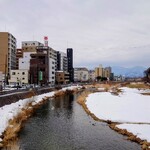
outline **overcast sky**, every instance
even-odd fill
[[[74,49],[74,66],[84,66],[90,68],[98,66],[99,64],[103,64],[103,66],[122,66],[126,67],[139,66],[143,66],[147,67],[150,66],[150,0],[0,0],[0,32],[5,31],[12,33],[17,39],[17,44],[18,48],[21,47],[21,41],[30,41],[35,40],[43,43],[43,37],[48,35],[49,41],[49,46],[56,50],[66,52],[66,48],[70,47]]]

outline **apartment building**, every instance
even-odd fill
[[[95,71],[93,70],[89,70],[89,81],[95,81],[96,77],[95,75]]]
[[[48,83],[51,84],[55,84],[55,73],[57,66],[57,51],[47,46],[38,46],[37,49],[37,53],[43,53],[47,54],[48,58]]]
[[[29,84],[29,70],[21,69],[23,70],[19,69],[21,70],[12,70],[10,71],[10,75],[9,84],[14,85],[20,85],[20,86],[24,85]]]
[[[107,67],[103,69],[103,77],[105,77],[109,79],[111,76],[111,67]]]
[[[103,68],[101,64],[100,63],[99,67],[96,67],[95,70],[95,77],[103,77]]]
[[[87,68],[74,68],[74,81],[77,82],[85,82],[89,80],[89,73]]]
[[[107,67],[103,68],[102,65],[99,65],[99,67],[96,67],[95,70],[95,78],[100,77],[104,77],[108,79],[109,81],[110,77],[112,80],[112,76],[111,67]]]
[[[23,41],[22,44],[22,51],[25,52],[36,52],[36,48],[39,46],[43,46],[45,45],[37,41]]]
[[[0,72],[1,70],[3,74],[6,73],[8,78],[9,78],[11,68],[12,69],[16,69],[16,42],[17,42],[15,37],[10,33],[6,32],[0,32]]]
[[[67,71],[68,67],[68,65],[67,54],[63,52],[57,51],[57,70],[63,71]]]
[[[21,58],[19,58],[19,65],[18,69],[22,69],[29,70],[30,68],[30,62],[31,56],[29,55],[37,53],[35,52],[23,52],[23,57]]]
[[[38,51],[37,49],[37,53],[31,54],[30,57],[31,55],[30,64],[30,82],[31,84],[42,85],[48,84],[49,71],[48,58],[48,53],[47,48],[46,50]]]

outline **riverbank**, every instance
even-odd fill
[[[150,95],[148,94],[149,90],[149,86],[146,91],[141,88],[141,84],[135,86],[138,87],[138,89],[142,89],[142,90],[137,90],[132,89],[126,98],[125,96],[126,92],[121,89],[121,85],[108,85],[104,87],[101,85],[95,87],[96,89],[94,94],[84,93],[83,93],[81,97],[78,98],[78,103],[80,103],[88,114],[92,116],[94,120],[101,121],[108,123],[111,128],[119,133],[123,134],[128,136],[128,140],[130,140],[138,143],[142,145],[142,149],[149,149],[150,144],[148,140],[145,140],[146,137],[149,132],[149,130],[147,130],[147,134],[145,135],[143,130],[142,129],[143,133],[139,132],[138,127],[136,127],[136,132],[132,130],[135,126],[133,127],[123,126],[124,124],[119,125],[120,123],[141,124],[146,123],[146,125],[149,124],[148,116],[149,114],[147,111],[149,110],[148,105],[149,100],[146,96],[147,100],[144,101],[143,93],[148,93],[145,95]],[[136,107],[133,105],[137,106],[137,104],[141,101],[137,110],[136,111]],[[141,138],[143,137],[138,135],[143,134],[144,134],[145,138]],[[136,101],[132,104],[131,105],[132,100]],[[142,115],[137,112],[143,112]],[[127,110],[123,109],[125,108],[130,108]],[[135,92],[136,92],[140,91],[140,93],[134,93]],[[127,87],[131,86],[131,85],[126,85]],[[134,86],[136,85],[132,84],[132,87]],[[126,99],[120,99],[123,97]],[[144,125],[143,128],[147,128]],[[124,102],[125,103],[120,103],[120,102]],[[102,92],[98,92],[98,90],[100,91]],[[142,118],[143,116],[145,120]],[[134,92],[132,92],[131,91],[133,90]],[[142,116],[139,118],[137,117]],[[147,116],[147,118],[145,117],[144,116]],[[134,96],[133,93],[135,94]]]
[[[72,87],[63,88],[60,90],[54,91],[47,93],[30,97],[30,98],[23,99],[18,101],[18,102],[7,105],[0,108],[0,116],[1,120],[0,127],[0,147],[3,147],[7,145],[9,141],[16,138],[24,123],[33,113],[34,111],[42,105],[50,98],[51,98],[63,95],[62,94],[78,92],[81,88],[81,86],[70,86]]]

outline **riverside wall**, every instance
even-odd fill
[[[4,107],[2,106],[17,102],[18,101],[21,99],[23,99],[31,97],[36,95],[40,95],[41,94],[50,92],[55,90],[56,89],[49,88],[45,88],[43,89],[31,89],[27,91],[23,91],[19,92],[19,91],[14,93],[2,95],[0,97],[0,107]]]

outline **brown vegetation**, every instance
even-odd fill
[[[17,138],[18,133],[21,129],[23,126],[25,122],[33,113],[33,112],[46,102],[48,99],[48,97],[43,98],[39,103],[34,102],[33,103],[29,103],[25,108],[23,108],[19,114],[11,120],[9,120],[9,125],[6,129],[2,136],[3,140],[4,141],[0,142],[0,147],[3,147],[9,144]],[[62,96],[63,95],[68,94],[75,93],[79,91],[78,89],[73,89],[75,90],[71,90],[61,91],[61,90],[55,93],[54,97]],[[26,95],[27,98],[28,96],[28,98],[36,94],[32,91]],[[34,105],[32,104],[34,103]]]
[[[138,83],[130,83],[125,86],[131,88],[145,89],[150,89],[150,86],[147,84],[140,82]]]
[[[143,150],[149,150],[150,142],[149,144],[146,140],[142,140],[135,135],[130,132],[129,132],[125,129],[120,129],[117,127],[115,126],[118,124],[115,123],[113,123],[109,125],[110,128],[114,130],[123,135],[128,136],[127,140],[129,140],[137,143],[141,145]]]
[[[116,122],[113,122],[109,120],[103,120],[99,118],[97,118],[94,114],[90,112],[86,104],[86,97],[92,92],[87,91],[83,91],[85,92],[82,92],[80,96],[77,98],[77,102],[81,105],[82,105],[82,106],[89,116],[90,115],[94,120],[98,121],[102,121],[108,123],[110,128],[114,130],[123,135],[128,136],[127,140],[128,139],[129,140],[140,144],[143,150],[150,150],[150,143],[146,142],[148,141],[142,140],[136,136],[129,132],[125,129],[120,129],[117,127],[115,126],[119,123]],[[91,87],[102,88],[106,87],[105,88],[110,90],[110,88],[112,92],[110,93],[118,95],[121,91],[122,92],[118,87],[122,86],[121,85],[121,84],[110,85],[106,84],[107,85],[103,84],[94,84],[96,85],[91,85]],[[137,88],[137,87],[144,88],[150,88],[146,85],[140,84],[136,85],[132,84],[134,85],[131,84],[131,86],[132,87]],[[130,84],[127,84],[125,85],[128,87],[131,87],[128,85],[130,85]],[[90,87],[89,84],[88,87]]]

